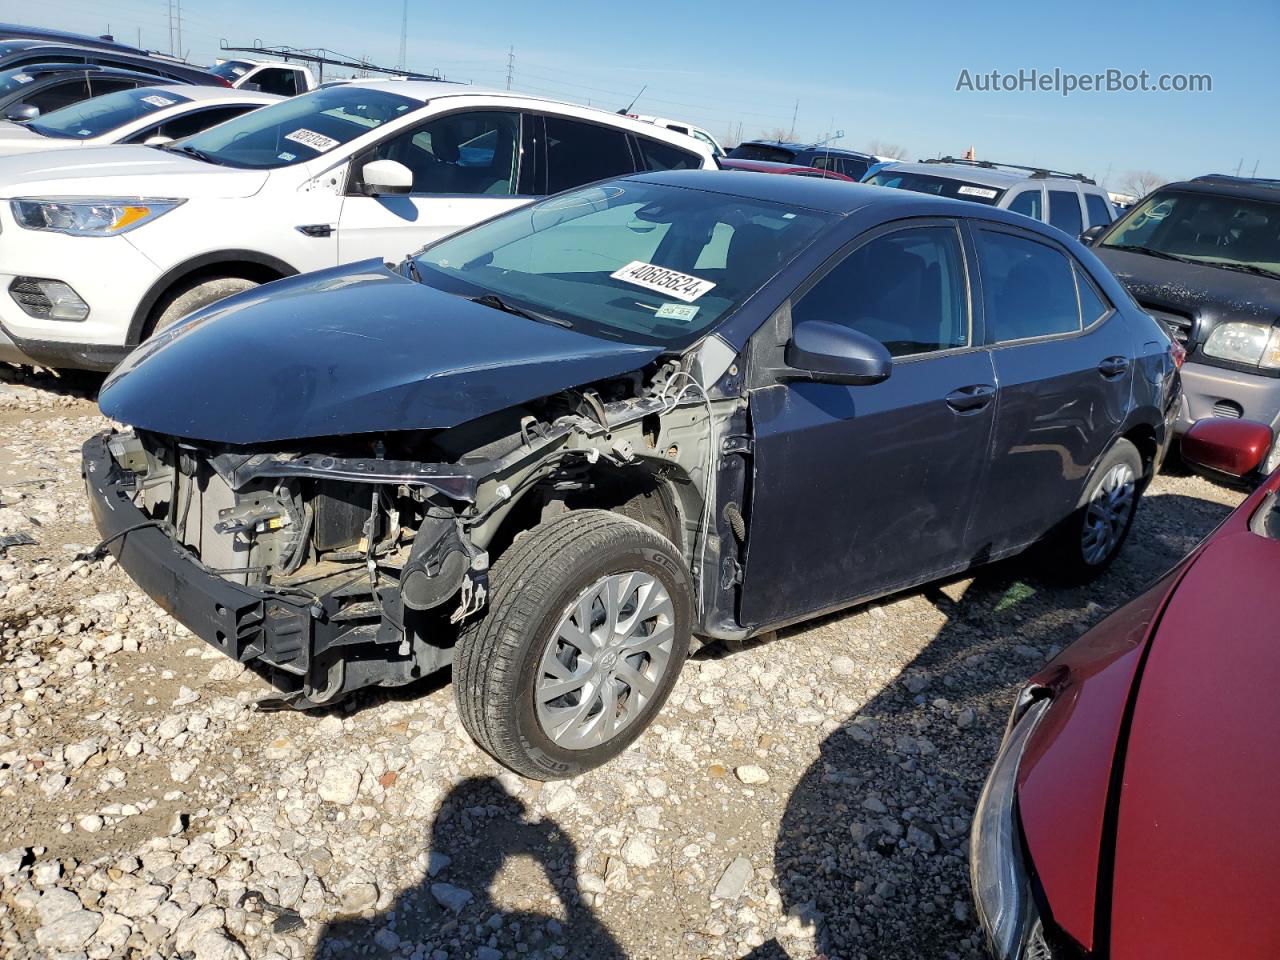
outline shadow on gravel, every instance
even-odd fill
[[[399,894],[389,910],[367,919],[356,917],[332,921],[320,933],[314,956],[320,958],[404,956],[398,941],[425,947],[419,955],[428,960],[437,948],[449,957],[500,958],[515,954],[517,943],[526,944],[520,954],[533,960],[556,957],[607,960],[624,957],[624,953],[592,911],[582,903],[576,879],[577,848],[570,837],[552,820],[530,818],[527,806],[493,777],[472,777],[452,787],[432,825],[428,853],[434,875]],[[515,911],[498,906],[495,889],[506,877],[521,892],[501,899],[516,901]],[[535,880],[539,872],[554,891],[554,897],[536,897],[527,891],[547,887]],[[544,912],[533,905],[539,900],[545,908],[553,899],[560,906]],[[395,938],[381,933],[394,920]],[[455,898],[461,914],[444,906]]]
[[[21,367],[0,362],[0,384],[13,383],[40,389],[54,394],[94,400],[106,376],[102,373],[73,370],[55,371],[44,368]]]
[[[1176,562],[1227,515],[1229,507],[1177,494],[1145,498],[1127,547],[1107,574],[1090,586],[1065,588],[1028,574],[1031,563],[1015,558],[982,570],[969,582],[933,585],[915,593],[944,613],[946,622],[926,648],[893,680],[823,742],[819,759],[811,765],[790,795],[775,844],[774,869],[784,911],[817,925],[817,955],[834,960],[874,960],[985,957],[972,909],[968,882],[967,839],[972,810],[997,747],[1016,690],[1046,660]],[[775,939],[750,953],[750,960],[779,960],[791,956]],[[881,631],[872,617],[869,631]]]

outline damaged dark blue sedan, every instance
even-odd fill
[[[1051,228],[996,209],[872,187],[724,172],[672,172],[624,178],[550,198],[436,243],[395,267],[372,261],[289,279],[219,302],[149,339],[115,371],[100,394],[102,411],[131,428],[94,437],[84,446],[85,474],[96,520],[108,546],[139,585],[194,632],[276,684],[282,702],[301,708],[333,702],[361,686],[404,684],[451,664],[461,719],[482,748],[515,771],[540,780],[572,776],[615,757],[655,718],[695,638],[740,639],[1010,555],[1048,538],[1055,567],[1077,577],[1102,571],[1126,538],[1142,490],[1164,455],[1180,386],[1170,339],[1085,248]]]

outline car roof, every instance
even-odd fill
[[[1230,196],[1274,202],[1280,201],[1280,180],[1240,177],[1222,174],[1210,174],[1184,181],[1165,184],[1152,193],[1170,190],[1177,190]]]
[[[1032,180],[1039,182],[1062,184],[1076,183],[1086,192],[1106,193],[1101,188],[1074,175],[1038,170],[1034,168],[1022,169],[966,163],[951,163],[944,161],[915,162],[895,161],[881,169],[915,173],[946,179],[961,180],[972,183],[1003,189]]]
[[[813,151],[843,156],[851,156],[864,159],[871,159],[872,155],[858,151],[821,144],[806,144],[797,142],[762,139],[744,140],[740,146],[755,145],[783,149],[797,152],[804,151]]]
[[[254,91],[210,85],[166,84],[155,84],[137,89],[156,91],[178,95],[194,102],[204,103],[213,102],[259,103],[266,104],[286,99],[282,96]]]
[[[154,81],[162,81],[164,85],[172,85],[180,89],[189,86],[150,72],[119,67],[80,63],[51,63],[27,65],[19,68],[8,68],[27,74],[40,77],[65,73],[88,73],[98,76],[115,76]]]
[[[7,40],[16,40],[21,39],[54,42],[71,43],[82,46],[121,52],[146,53],[142,49],[111,39],[66,31],[32,27],[8,23],[0,23],[0,38]]]

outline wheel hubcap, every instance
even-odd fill
[[[668,666],[674,637],[674,611],[669,593],[657,579],[638,571],[605,576],[582,591],[563,613],[542,656],[534,689],[537,719],[549,740],[565,749],[588,749],[612,739],[632,724],[654,696]]]
[[[1126,529],[1135,500],[1135,476],[1128,464],[1117,464],[1108,471],[1095,491],[1086,509],[1082,540],[1082,550],[1085,561],[1091,565],[1100,564],[1115,550]]]

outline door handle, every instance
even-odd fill
[[[1129,369],[1129,359],[1123,356],[1111,356],[1101,361],[1098,365],[1098,370],[1103,377],[1110,378],[1116,378],[1124,374]]]
[[[945,401],[952,410],[958,413],[966,413],[975,412],[984,408],[993,400],[996,394],[996,388],[989,384],[976,384],[959,388],[946,395]]]

